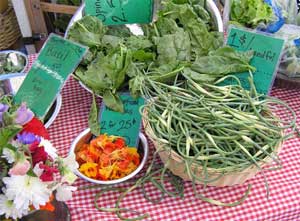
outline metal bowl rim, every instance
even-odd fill
[[[147,140],[145,136],[141,131],[139,134],[139,138],[142,144],[144,152],[143,158],[138,167],[131,173],[126,176],[119,179],[118,179],[107,181],[96,180],[88,177],[83,174],[77,169],[76,168],[75,174],[87,181],[98,184],[102,184],[107,185],[120,183],[128,180],[132,178],[140,172],[145,165],[148,158],[149,152],[149,146]],[[91,132],[89,128],[87,128],[78,135],[74,140],[71,145],[71,147],[69,151],[69,155],[73,153],[76,147],[76,145],[82,138],[84,136]]]
[[[15,53],[21,55],[23,58],[24,56],[25,62],[24,68],[19,72],[15,72],[17,73],[21,73],[25,72],[25,71],[27,68],[29,64],[29,60],[27,55],[25,53],[15,50],[2,50],[4,51],[0,51],[0,54],[2,54]],[[5,73],[8,74],[12,74],[10,73]]]
[[[49,119],[45,124],[45,126],[44,124],[45,128],[49,128],[55,120],[57,117],[60,111],[62,104],[62,95],[59,93],[56,97],[56,103],[55,108],[53,113]]]
[[[60,93],[56,96],[56,103],[55,108],[51,116],[45,124],[44,123],[45,128],[49,128],[52,124],[58,115],[60,111],[62,104],[62,97]],[[17,77],[25,77],[26,75],[26,73],[9,73],[11,74],[6,74],[0,75],[0,81],[10,80],[11,79]],[[15,93],[13,90],[12,93]]]
[[[207,0],[207,3],[213,13],[212,17],[213,16],[214,16],[217,24],[218,32],[222,32],[224,31],[223,22],[221,15],[221,13],[217,7],[213,0]],[[75,13],[72,17],[68,25],[64,35],[64,38],[68,38],[67,37],[69,30],[74,23],[79,19],[82,18],[83,11],[85,6],[85,3],[82,3],[79,7]],[[130,24],[133,25],[138,25],[136,24]]]

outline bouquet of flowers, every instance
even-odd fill
[[[49,140],[49,135],[42,122],[34,116],[33,112],[27,108],[25,103],[18,105],[14,104],[11,96],[5,95],[0,98],[0,220],[7,218],[17,219],[22,217],[33,211],[43,209],[50,210],[54,209],[51,202],[54,197],[59,201],[66,201],[72,198],[72,192],[77,189],[71,185],[77,178],[73,172],[77,169],[78,165],[75,159],[75,155],[70,155],[65,158],[59,157]]]

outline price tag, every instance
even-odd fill
[[[108,135],[112,135],[124,137],[128,146],[137,147],[138,143],[139,134],[141,123],[141,115],[138,109],[145,103],[143,98],[134,99],[128,94],[124,94],[120,96],[124,106],[124,113],[115,112],[106,107],[102,101],[100,115],[99,113],[100,129],[101,133],[107,133]]]
[[[254,83],[258,92],[264,94],[268,94],[272,86],[281,55],[282,50],[284,45],[284,39],[275,38],[271,36],[249,31],[236,28],[231,28],[228,34],[227,44],[239,51],[245,51],[254,50],[254,56],[252,59],[250,64],[256,68],[256,70],[253,74],[254,79]],[[249,89],[250,87],[248,80],[249,74],[248,72],[236,74],[245,89]],[[229,79],[225,84],[232,84]]]
[[[101,20],[104,24],[109,25],[129,24],[138,23],[149,23],[152,21],[153,5],[153,0],[95,0],[89,0],[85,2],[85,14],[95,16]]]
[[[87,48],[73,42],[64,39],[57,35],[51,34],[41,50],[37,59],[32,66],[20,88],[14,98],[16,103],[26,102],[27,106],[40,118],[43,119],[54,101],[57,95],[63,86],[67,78],[76,68],[86,52]]]

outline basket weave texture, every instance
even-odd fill
[[[10,5],[9,7],[4,13],[0,14],[0,50],[8,49],[8,48],[14,44],[21,35],[16,16],[14,10]]]
[[[159,141],[147,120],[143,116],[143,123],[145,130],[145,132],[154,145],[155,149],[159,151],[158,153],[162,161],[173,174],[179,176],[184,180],[191,181],[193,180],[188,174],[186,170],[185,160],[177,153],[174,151],[169,151],[164,145],[168,145]],[[207,168],[208,180],[212,181],[206,184],[209,186],[223,187],[226,186],[241,185],[253,177],[261,171],[256,165],[252,165],[240,171],[234,171],[223,173],[219,172],[212,168]],[[193,173],[198,177],[203,177],[203,168],[195,163],[192,163],[190,168]],[[270,157],[266,157],[263,161],[257,163],[260,165],[261,169],[266,166],[272,162],[272,160]],[[278,154],[281,150],[283,142],[280,142],[274,149],[274,153]],[[194,180],[196,184],[205,184],[198,180]],[[146,111],[143,112],[146,114]]]

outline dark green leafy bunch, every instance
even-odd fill
[[[204,2],[191,0],[163,1],[156,22],[141,26],[144,35],[135,35],[125,26],[105,26],[97,18],[87,15],[72,26],[67,37],[72,40],[88,46],[90,50],[75,73],[75,77],[97,94],[101,96],[108,107],[116,111],[123,111],[123,106],[118,95],[119,91],[129,90],[134,97],[139,96],[145,74],[154,81],[166,83],[173,82],[176,77],[183,80],[182,73],[190,77],[197,82],[211,82],[230,73],[240,72],[254,69],[248,64],[253,54],[237,52],[229,47],[222,47],[223,43],[222,35],[218,32]]]
[[[232,0],[231,4],[230,19],[232,21],[250,28],[255,28],[259,25],[265,25],[274,20],[275,16],[271,7],[266,3],[262,0]]]

